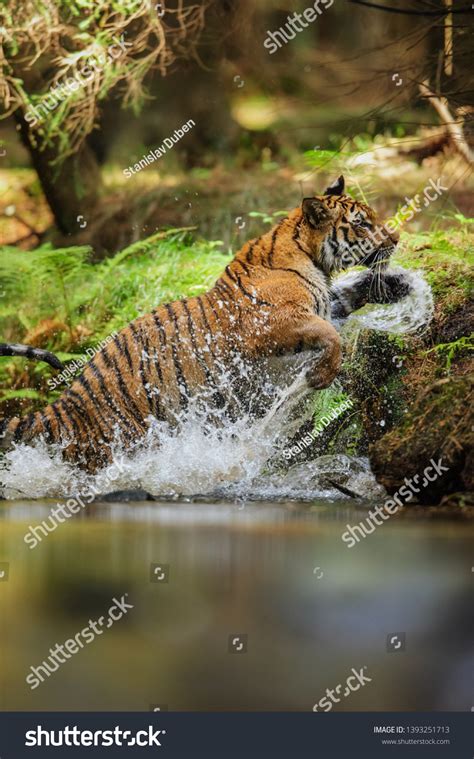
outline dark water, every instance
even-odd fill
[[[346,502],[205,504],[172,503],[98,504],[59,527],[31,551],[22,540],[26,529],[45,518],[51,502],[12,501],[0,503],[0,572],[8,562],[9,575],[0,582],[0,708],[4,710],[147,710],[155,704],[178,710],[310,710],[322,696],[360,668],[371,681],[333,707],[346,710],[469,710],[474,705],[469,677],[474,659],[471,628],[472,526],[455,522],[392,518],[351,550],[340,540],[346,524],[359,521],[366,514]],[[74,636],[92,620],[106,614],[113,600],[126,594],[133,609],[74,655],[33,691],[24,681],[29,671],[47,657],[50,648]],[[405,633],[405,649],[386,652],[387,635]],[[150,582],[151,564],[163,566],[166,582]],[[244,636],[235,645],[245,644],[247,652],[229,652],[229,637]]]

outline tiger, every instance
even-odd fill
[[[367,300],[372,284],[377,283],[398,243],[398,234],[385,228],[373,209],[345,193],[345,181],[342,175],[320,195],[308,197],[269,231],[245,243],[206,293],[159,305],[149,313],[133,320],[90,360],[81,373],[57,399],[42,410],[0,422],[0,441],[5,449],[19,443],[30,444],[41,437],[49,444],[60,444],[66,460],[92,473],[111,462],[113,443],[118,437],[127,450],[143,439],[154,422],[176,425],[191,403],[205,399],[206,407],[217,410],[225,407],[227,387],[242,388],[244,373],[258,380],[262,360],[309,350],[314,357],[305,375],[309,387],[317,391],[328,387],[339,373],[342,357],[340,336],[331,321],[331,309],[347,310],[350,297],[337,288],[331,293],[333,275],[353,265],[364,265],[364,294],[355,305]],[[381,243],[373,232],[383,230]]]

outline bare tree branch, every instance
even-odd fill
[[[436,10],[428,10],[420,11],[412,9],[395,8],[391,6],[380,5],[380,4],[369,2],[366,0],[348,0],[348,2],[359,5],[387,12],[407,15],[426,16],[445,16],[451,13],[463,14],[472,13],[472,6],[465,6],[455,9],[447,8]]]
[[[469,166],[474,165],[474,155],[471,150],[465,139],[462,127],[463,123],[463,118],[461,114],[458,119],[454,119],[449,110],[446,99],[438,96],[431,89],[427,80],[419,84],[420,95],[431,103],[437,112],[441,120],[445,125],[454,147],[461,156],[465,159]]]

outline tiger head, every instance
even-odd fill
[[[379,270],[387,266],[390,257],[396,247],[399,237],[397,232],[388,230],[369,206],[344,194],[345,184],[344,177],[340,176],[332,185],[327,188],[324,195],[305,198],[302,203],[302,222],[299,236],[309,249],[314,262],[328,275],[351,266],[362,265]]]

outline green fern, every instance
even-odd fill
[[[12,247],[0,247],[0,279],[2,283],[2,296],[0,300],[0,340],[21,341],[27,331],[45,319],[56,319],[66,323],[70,333],[80,324],[92,333],[90,339],[84,341],[84,345],[92,345],[116,329],[120,329],[139,314],[149,311],[161,302],[172,300],[202,292],[212,284],[228,262],[228,258],[220,250],[221,242],[193,241],[189,234],[189,227],[162,231],[119,252],[113,257],[96,264],[90,261],[91,248],[87,247],[73,247],[54,250],[50,245],[44,245],[34,251],[25,252]],[[72,344],[67,335],[52,337],[47,347],[53,350],[67,352]]]
[[[445,357],[445,368],[447,372],[450,372],[451,366],[455,358],[458,353],[470,353],[474,352],[474,338],[471,336],[463,336],[455,341],[448,343],[440,343],[425,352],[427,354],[434,352]]]

